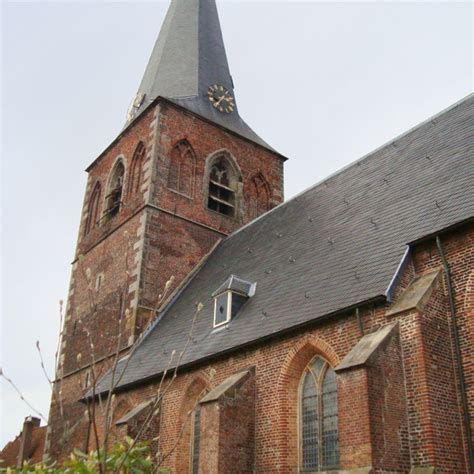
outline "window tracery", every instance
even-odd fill
[[[105,208],[104,217],[108,217],[110,218],[118,214],[120,211],[122,203],[123,182],[124,180],[125,168],[123,162],[119,161],[115,166],[111,174],[108,187],[107,194],[105,198]]]
[[[336,374],[326,361],[320,357],[316,357],[308,366],[303,374],[300,401],[301,425],[301,470],[308,472],[320,471],[337,468],[339,464],[338,412],[337,405],[337,385]]]
[[[236,216],[236,192],[239,179],[237,173],[231,165],[228,159],[224,156],[219,156],[213,163],[211,167],[209,181],[208,208],[225,215],[232,217]]]

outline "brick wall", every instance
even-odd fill
[[[373,458],[372,466],[378,471],[407,472],[410,467],[407,408],[402,355],[398,327],[387,345],[377,352],[376,356],[367,369],[368,381],[369,418],[371,427]]]
[[[255,379],[252,372],[241,386],[233,388],[211,400],[205,400],[201,401],[200,432],[199,473],[207,474],[218,472],[232,473],[253,472],[255,460],[254,452],[255,446]],[[182,472],[186,472],[185,468]]]
[[[76,402],[93,358],[98,365],[97,373],[110,364],[108,358],[118,349],[125,351],[156,316],[158,308],[222,237],[242,226],[255,216],[250,212],[251,202],[256,199],[252,179],[257,173],[266,180],[270,194],[269,208],[283,201],[283,161],[279,156],[247,141],[163,101],[149,109],[116,139],[90,166],[77,247],[73,264],[61,348],[61,369],[63,405],[66,420],[82,416],[84,407]],[[212,157],[217,151],[226,153],[241,172],[241,182],[238,189],[238,211],[235,217],[228,217],[207,209],[206,194],[209,168]],[[193,193],[186,197],[168,189],[170,157],[174,144],[186,139],[193,149],[195,163]],[[120,210],[119,214],[103,216],[111,173],[118,162],[123,163],[125,170]],[[60,430],[61,420],[58,403],[52,402],[47,448],[53,453],[61,453]],[[100,185],[101,191],[97,214],[101,220],[88,231],[86,224],[90,217],[92,192]],[[145,149],[138,185],[131,188],[133,158],[139,145]],[[64,452],[72,446],[81,447],[80,435],[70,433]],[[173,284],[165,292],[165,285],[172,276]],[[80,425],[70,423],[75,431]]]
[[[84,404],[78,402],[93,353],[97,363],[97,377],[111,366],[110,354],[118,347],[125,351],[155,316],[167,281],[174,276],[171,293],[221,238],[245,224],[256,213],[254,204],[259,198],[254,178],[264,179],[268,184],[270,208],[283,200],[283,162],[278,156],[163,101],[146,112],[95,161],[89,170],[76,257],[73,264],[61,353],[60,389],[63,403],[52,402],[46,451],[55,457],[65,456],[73,447],[85,448],[88,425]],[[407,472],[410,466],[435,466],[441,472],[466,472],[466,450],[457,366],[453,356],[453,322],[449,309],[445,279],[422,310],[412,310],[387,318],[387,305],[361,307],[361,319],[366,333],[397,320],[400,332],[384,351],[375,365],[338,377],[338,393],[341,470],[370,466],[377,472]],[[362,336],[353,312],[315,323],[296,334],[276,337],[272,340],[181,372],[168,388],[150,435],[160,432],[155,448],[173,472],[188,472],[190,461],[191,413],[205,391],[214,388],[235,372],[255,366],[255,442],[240,445],[259,473],[297,473],[300,459],[299,430],[299,388],[304,368],[318,354],[335,368]],[[468,400],[472,419],[474,406],[474,228],[471,224],[442,237],[452,272]],[[237,190],[238,210],[233,218],[206,209],[206,192],[210,164],[217,153],[225,153],[238,169],[242,179]],[[110,172],[119,159],[125,166],[124,196],[120,213],[85,234],[91,193],[98,182],[106,190]],[[170,157],[174,146],[184,139],[192,148],[195,161],[193,191],[187,197],[168,188]],[[434,240],[415,246],[394,294],[397,299],[413,277],[442,266]],[[156,382],[117,394],[116,402],[125,410],[156,394]],[[145,145],[146,152],[139,191],[127,194],[131,160],[139,142]],[[229,408],[229,427],[240,412]],[[216,462],[223,468],[220,463],[232,458],[232,452]],[[99,415],[99,436],[103,436],[102,423]],[[235,436],[224,429],[222,438]],[[123,428],[117,428],[116,437],[123,435]],[[229,442],[231,452],[238,449]]]
[[[341,470],[372,465],[375,472],[409,472],[409,466],[434,466],[441,472],[467,472],[460,422],[459,396],[450,344],[449,313],[446,309],[446,290],[444,284],[434,291],[423,311],[409,311],[393,317],[385,317],[386,306],[380,305],[362,308],[361,316],[365,331],[370,332],[389,322],[399,321],[399,335],[387,346],[377,364],[359,373],[353,372],[349,381],[338,375],[338,396],[341,437]],[[220,359],[180,373],[165,396],[161,412],[160,451],[167,454],[165,465],[175,472],[186,472],[189,467],[190,430],[181,430],[189,408],[182,402],[197,403],[202,387],[213,388],[238,371],[254,366],[256,375],[255,468],[257,472],[297,472],[299,453],[298,408],[298,388],[305,366],[316,355],[321,355],[335,367],[361,337],[354,313],[318,323],[296,335],[277,338],[263,345],[251,347]],[[472,310],[470,289],[471,268],[464,263],[472,260],[474,228],[470,226],[451,233],[445,237],[448,260],[453,263],[453,275],[456,289],[457,305],[462,316]],[[413,250],[413,266],[405,270],[419,275],[439,266],[439,258],[432,244],[423,244]],[[137,403],[157,388],[151,384],[117,395],[118,399],[129,399]],[[473,365],[465,344],[463,353],[466,369]],[[461,324],[462,338],[471,337],[470,327]],[[188,389],[197,383],[200,387],[188,398]],[[467,379],[472,381],[472,374],[467,370]],[[468,391],[472,394],[472,386],[468,384]],[[471,323],[467,318],[460,323]],[[364,446],[363,439],[371,441]],[[361,449],[354,450],[358,442]],[[178,439],[179,449],[174,449]]]

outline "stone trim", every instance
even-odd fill
[[[387,316],[393,316],[400,313],[413,310],[415,309],[422,312],[433,291],[439,284],[441,280],[441,269],[436,269],[424,275],[416,277],[402,293],[394,304],[386,313]]]
[[[146,152],[146,158],[143,169],[143,175],[144,179],[142,187],[143,197],[145,205],[150,204],[153,195],[155,194],[153,177],[157,176],[157,170],[159,150],[159,143],[158,143],[160,131],[160,117],[161,108],[159,104],[157,104],[153,112],[153,119],[149,126],[150,127],[149,140]]]
[[[131,345],[135,342],[136,336],[136,331],[137,309],[139,299],[140,287],[140,277],[144,256],[145,239],[147,220],[148,222],[148,213],[146,208],[140,218],[140,224],[136,234],[137,240],[133,246],[135,256],[133,261],[134,265],[130,270],[130,276],[136,280],[129,285],[129,295],[131,298],[129,307],[131,314],[127,329],[130,331],[128,340],[128,344]]]
[[[116,426],[127,424],[136,417],[138,416],[151,405],[154,401],[155,400],[149,399],[151,400],[146,400],[127,412],[124,416],[117,421],[115,423]]]
[[[237,373],[229,377],[223,382],[208,393],[205,397],[200,400],[199,404],[204,404],[209,402],[213,402],[225,397],[233,398],[235,391],[239,389],[250,377],[252,374],[252,369],[247,369]]]
[[[393,323],[383,327],[376,332],[367,335],[361,338],[357,344],[352,348],[340,364],[334,369],[338,373],[343,371],[368,365],[376,353],[380,350],[384,348],[391,338],[399,323]]]

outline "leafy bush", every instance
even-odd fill
[[[115,444],[111,449],[107,451],[105,460],[103,450],[95,451],[86,454],[76,449],[62,465],[58,466],[54,463],[49,464],[25,465],[21,468],[12,468],[0,469],[0,473],[11,474],[81,474],[96,474],[102,472],[105,465],[105,473],[135,474],[150,474],[153,472],[157,472],[165,474],[166,470],[158,470],[154,469],[153,462],[151,457],[149,443],[145,442],[133,443],[132,438],[126,437],[123,442]]]

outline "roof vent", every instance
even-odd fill
[[[255,294],[256,287],[256,283],[252,283],[231,275],[213,294],[215,304],[214,305],[214,329],[225,325],[231,321],[246,302],[251,297]]]

